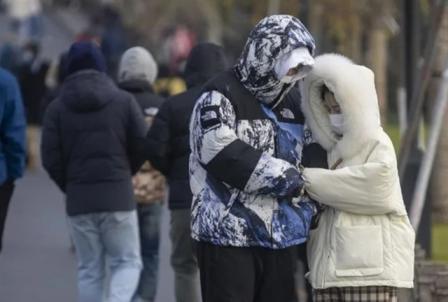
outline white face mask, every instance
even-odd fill
[[[334,132],[339,135],[342,135],[343,133],[343,128],[344,122],[343,115],[339,113],[340,114],[331,114],[329,115],[331,127]]]
[[[292,51],[281,57],[275,65],[275,72],[278,78],[282,83],[289,84],[297,81],[304,78],[311,70],[314,64],[314,60],[310,54],[307,48],[302,47]],[[300,67],[297,73],[292,75],[287,75],[288,71],[292,68],[297,68],[300,64]]]
[[[310,66],[305,66],[302,66],[298,73],[294,75],[286,75],[284,76],[279,80],[283,83],[288,84],[296,82],[306,77],[306,76],[310,71],[312,67]]]

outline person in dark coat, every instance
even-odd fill
[[[28,160],[28,167],[34,170],[37,166],[37,162],[38,158],[40,129],[42,113],[42,103],[47,92],[46,82],[46,78],[50,65],[47,61],[44,61],[39,58],[40,47],[36,42],[31,42],[26,44],[23,50],[22,61],[18,71],[18,78],[20,85],[24,103],[27,119],[27,138]]]
[[[119,89],[105,73],[105,60],[97,46],[89,42],[79,42],[72,45],[68,53],[67,76],[58,98],[49,105],[44,120],[42,143],[42,159],[44,167],[54,181],[65,194],[69,225],[76,250],[78,262],[78,277],[79,301],[102,301],[104,296],[110,301],[130,302],[137,287],[142,266],[141,261],[136,206],[133,195],[132,177],[140,168],[144,160],[141,148],[147,132],[147,127],[140,109],[131,95]]]
[[[139,285],[134,302],[151,302],[155,301],[158,277],[159,257],[160,227],[162,208],[162,204],[166,196],[165,179],[162,174],[151,165],[150,162],[146,162],[137,175],[133,178],[134,190],[134,194],[138,205],[137,209],[141,244],[141,249],[143,265],[143,270],[140,279]],[[157,76],[157,65],[152,56],[147,50],[141,47],[134,47],[127,50],[121,58],[117,77],[120,88],[132,94],[138,102],[145,117],[147,124],[151,126],[155,116],[163,102],[164,99],[153,92],[153,84]]]
[[[13,193],[15,180],[21,177],[24,171],[26,154],[25,145],[25,139],[26,121],[19,87],[16,79],[6,70],[0,68],[0,253],[2,249],[2,238],[9,204]]]
[[[183,301],[196,302],[200,301],[198,273],[198,268],[190,234],[190,211],[192,196],[189,183],[188,163],[190,154],[189,139],[189,120],[196,101],[201,93],[202,85],[218,73],[224,70],[228,66],[222,47],[209,43],[203,43],[194,47],[186,63],[185,78],[188,88],[186,92],[169,98],[165,101],[156,117],[147,139],[147,151],[148,157],[152,164],[166,176],[169,184],[169,208],[171,212],[171,224],[170,236],[172,243],[171,263],[175,273],[175,289],[176,301]]]

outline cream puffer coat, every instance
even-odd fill
[[[378,102],[374,84],[374,75],[368,68],[356,65],[342,55],[328,54],[317,58],[313,70],[303,83],[304,101],[302,105],[306,120],[313,134],[314,139],[327,150],[329,167],[333,166],[340,158],[342,161],[335,170],[312,168],[305,169],[306,190],[312,198],[327,206],[321,214],[317,228],[312,230],[308,244],[308,254],[310,269],[308,276],[313,288],[320,289],[332,287],[365,286],[388,286],[409,288],[413,286],[414,248],[415,235],[404,206],[397,170],[396,157],[392,143],[380,125]],[[343,137],[339,139],[331,129],[328,115],[323,106],[321,93],[323,83],[333,92],[344,116]]]

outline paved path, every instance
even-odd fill
[[[5,232],[3,252],[0,256],[0,302],[76,302],[76,266],[75,255],[71,252],[64,209],[63,196],[47,177],[43,170],[29,172],[17,185],[10,209]],[[170,246],[168,238],[168,227],[169,221],[168,212],[166,209],[163,214],[162,239],[160,251],[161,257],[160,278],[157,302],[174,302],[173,287],[173,275],[169,263],[169,256]]]
[[[63,205],[63,197],[45,176],[43,172],[29,173],[24,179],[18,182],[9,213],[5,231],[4,248],[0,258],[0,302],[24,302],[28,301],[43,302],[64,301],[68,302],[75,301],[76,285],[76,276],[74,255],[70,251]]]

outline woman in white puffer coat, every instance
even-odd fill
[[[314,290],[314,301],[397,301],[397,288],[413,288],[414,247],[415,233],[409,221],[403,201],[397,170],[395,153],[392,143],[381,127],[378,104],[372,71],[365,67],[355,64],[345,57],[334,54],[326,54],[316,58],[314,68],[303,84],[304,99],[302,108],[314,138],[327,152],[327,158],[330,169],[310,168],[304,169],[306,190],[310,197],[324,205],[317,228],[311,231],[308,247],[308,254],[310,270],[308,278]]]

